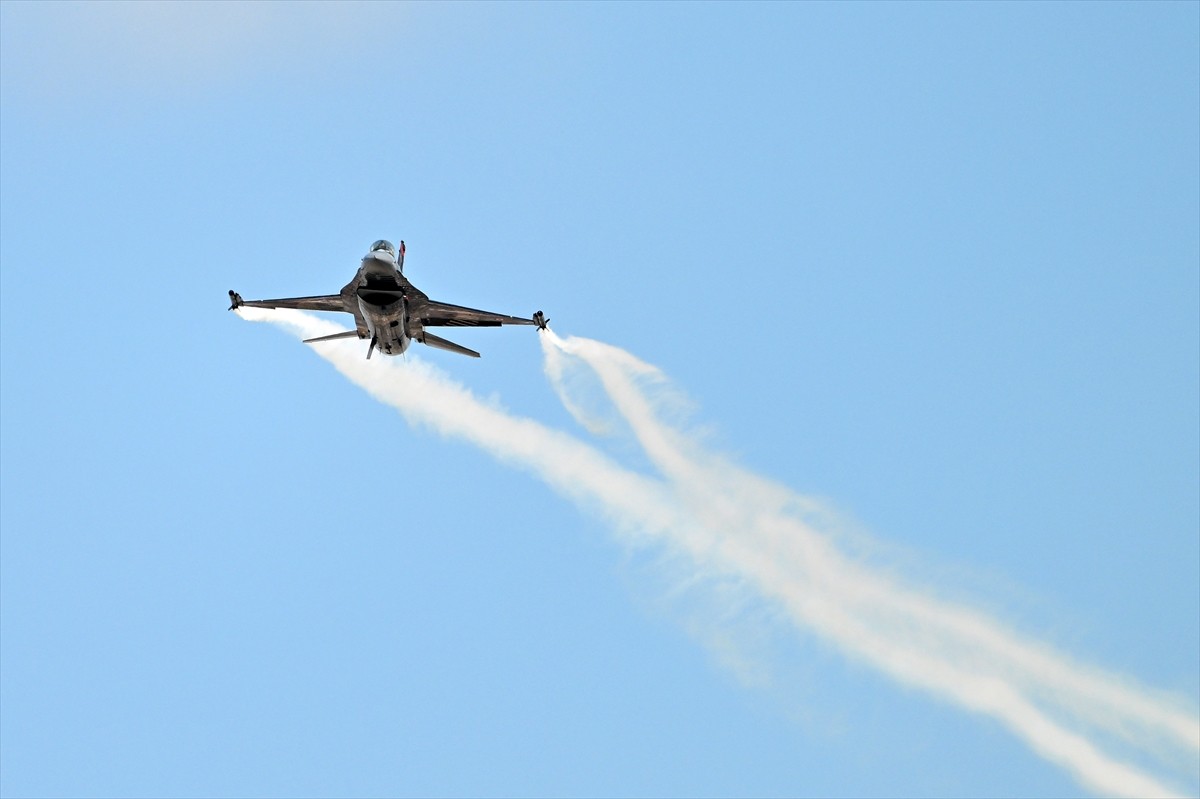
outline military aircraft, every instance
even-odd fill
[[[504,315],[430,300],[426,294],[415,288],[402,273],[406,245],[401,240],[399,250],[388,240],[374,242],[353,279],[335,295],[246,301],[236,292],[230,289],[231,311],[241,306],[346,312],[354,316],[357,329],[305,340],[310,343],[346,338],[370,339],[367,355],[368,360],[376,349],[390,356],[403,354],[413,340],[429,346],[473,357],[481,357],[477,352],[427,332],[428,326],[491,327],[506,325],[534,325],[544,331],[549,321],[540,310],[529,319]]]

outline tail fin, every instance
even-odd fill
[[[428,346],[478,358],[480,353],[424,331],[417,340]]]

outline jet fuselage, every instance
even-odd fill
[[[357,303],[374,347],[386,355],[400,355],[407,349],[411,341],[408,329],[407,299],[402,295],[403,284],[400,279],[400,272],[395,262],[388,259],[386,252],[373,252],[363,257],[358,279]]]

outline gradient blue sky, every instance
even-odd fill
[[[1084,790],[994,724],[899,686],[806,635],[746,621],[745,646],[771,677],[749,687],[688,632],[691,607],[673,596],[652,552],[633,552],[542,484],[470,447],[408,426],[290,338],[225,312],[229,287],[252,297],[315,294],[339,289],[372,239],[406,239],[410,279],[436,299],[519,314],[544,308],[559,331],[610,341],[665,369],[693,399],[715,445],[756,471],[835,504],[923,580],[1079,657],[1196,704],[1200,689],[1200,4],[69,4],[0,2],[0,466],[0,793],[6,796],[511,795],[1078,795]],[[483,359],[419,352],[478,393],[553,426],[576,429],[546,384],[535,334],[510,328],[458,333]]]

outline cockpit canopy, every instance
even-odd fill
[[[386,240],[378,240],[372,244],[370,250],[373,253],[379,251],[385,251],[390,254],[391,260],[395,261],[397,258],[397,251],[395,246],[390,242]]]

